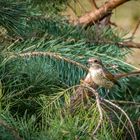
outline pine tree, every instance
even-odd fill
[[[137,102],[139,101],[139,91],[140,78],[136,77],[126,78],[119,80],[120,87],[114,86],[107,95],[107,101],[118,103],[122,108],[116,108],[108,103],[101,103],[101,110],[102,114],[100,114],[95,98],[88,98],[86,102],[81,102],[74,114],[69,113],[69,108],[71,96],[75,94],[76,88],[80,86],[80,80],[86,76],[88,67],[87,64],[87,59],[91,57],[99,57],[110,72],[114,74],[119,73],[124,73],[139,69],[125,61],[127,54],[131,53],[131,49],[127,47],[123,47],[119,45],[119,42],[125,41],[122,35],[120,36],[118,30],[107,26],[101,28],[98,24],[85,27],[81,25],[76,25],[70,24],[67,18],[61,15],[69,4],[69,0],[57,0],[53,1],[45,0],[28,0],[24,1],[20,0],[8,0],[4,1],[0,0],[0,27],[1,31],[0,38],[1,42],[0,55],[0,132],[4,134],[0,136],[2,140],[15,139],[35,139],[40,140],[77,139],[83,140],[96,139],[109,139],[114,140],[129,138],[135,139],[135,131],[132,129],[134,124],[137,129],[135,122],[138,121],[139,109]],[[98,89],[99,96],[104,97],[107,91],[103,88]],[[96,134],[92,135],[100,122],[101,123]],[[129,115],[133,123],[128,119]],[[112,66],[118,67],[115,70]],[[123,110],[127,112],[126,115]]]

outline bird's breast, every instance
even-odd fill
[[[96,70],[91,70],[90,72],[92,79],[94,79],[96,81],[101,80],[103,78],[102,69],[98,69]]]
[[[96,84],[102,87],[110,88],[115,84],[106,77],[105,76],[104,71],[102,69],[98,69],[94,70],[95,69],[90,69],[91,78],[95,84]]]

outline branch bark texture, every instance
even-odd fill
[[[85,25],[91,24],[101,20],[101,19],[111,13],[113,9],[114,9],[120,5],[122,5],[122,4],[127,2],[130,0],[110,0],[107,2],[102,6],[98,9],[94,11],[92,11],[80,17],[78,20],[74,21],[75,26],[76,25],[80,24]]]

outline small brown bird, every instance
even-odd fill
[[[114,75],[107,70],[102,63],[101,60],[94,58],[89,58],[88,63],[90,65],[89,72],[84,81],[87,83],[91,83],[91,81],[97,85],[101,87],[104,87],[110,89],[114,84],[118,84],[117,80],[124,77],[132,76],[138,74],[140,74],[140,71],[130,72],[131,73],[120,74]]]

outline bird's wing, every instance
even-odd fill
[[[104,76],[115,84],[119,86],[117,87],[121,87],[119,83],[113,74],[111,73],[106,69],[104,69],[105,73],[104,71]]]
[[[114,83],[117,83],[117,79],[116,81],[115,76],[106,69],[104,67],[103,71],[103,75],[108,79]]]

